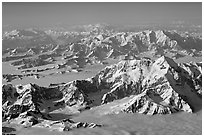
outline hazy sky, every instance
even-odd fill
[[[65,24],[70,25],[81,24],[98,23],[102,22],[105,23],[118,24],[133,25],[137,23],[151,23],[155,22],[162,23],[171,22],[176,20],[190,22],[188,21],[198,24],[202,24],[202,3],[155,3],[101,3],[38,3],[8,3],[4,2],[2,5],[2,18],[3,26],[9,25],[22,26],[46,26],[58,24]]]

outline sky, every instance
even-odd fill
[[[202,23],[202,3],[194,3],[190,2],[186,3],[166,3],[168,2],[160,3],[156,2],[150,3],[151,2],[141,3],[136,2],[126,3],[87,3],[71,3],[69,2],[65,3],[37,2],[30,3],[32,2],[16,2],[18,3],[10,2],[2,2],[2,23],[3,27],[9,25],[25,27],[32,26],[50,26],[59,24],[74,25],[86,24],[105,23],[113,24],[132,25],[140,23],[167,23],[175,21],[180,21],[189,22],[201,25]]]

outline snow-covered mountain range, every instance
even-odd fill
[[[126,32],[116,31],[109,26],[105,25],[95,24],[97,25],[85,25],[77,28],[77,31],[67,31],[41,30],[32,29],[18,30],[14,30],[9,32],[5,32],[3,35],[2,48],[3,46],[3,61],[8,61],[20,59],[18,62],[12,64],[25,65],[21,68],[29,68],[33,66],[39,66],[47,64],[52,63],[52,61],[45,61],[51,57],[61,57],[65,64],[71,64],[68,62],[75,62],[79,66],[84,66],[80,64],[95,63],[103,63],[103,60],[110,58],[135,59],[139,54],[143,53],[148,52],[149,56],[154,57],[158,57],[162,55],[165,55],[175,59],[188,55],[191,56],[202,56],[202,39],[196,36],[192,33],[184,32],[180,32],[169,30],[147,30],[136,32]],[[26,62],[38,62],[34,64],[26,65]],[[31,56],[35,56],[35,58],[30,59],[26,57],[31,57]]]
[[[70,112],[79,112],[89,108],[98,110],[100,115],[123,113],[140,113],[149,115],[162,114],[169,114],[183,111],[190,113],[196,112],[202,108],[202,63],[180,63],[178,64],[168,57],[163,56],[154,61],[150,59],[146,58],[130,60],[124,60],[116,64],[106,67],[93,77],[83,80],[76,80],[68,83],[64,83],[51,87],[41,87],[35,84],[19,85],[14,86],[10,84],[4,85],[2,86],[3,120],[9,120],[16,119],[18,122],[27,126],[47,125],[47,128],[54,128],[57,124],[61,123],[57,129],[61,131],[65,130],[66,128],[71,129],[77,127],[76,122],[72,122],[68,124],[65,122],[59,121],[57,122],[49,121],[50,113],[55,112],[61,113]],[[93,127],[101,125],[92,124]],[[101,109],[104,107],[106,108],[105,110]]]

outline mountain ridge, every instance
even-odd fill
[[[153,57],[157,57],[168,54],[170,56],[175,59],[183,57],[188,55],[193,57],[195,56],[200,57],[202,54],[202,39],[195,37],[185,33],[184,34],[180,34],[174,31],[157,30],[157,31],[150,30],[146,30],[138,32],[113,32],[109,30],[103,31],[104,27],[100,28],[100,24],[99,26],[87,26],[91,28],[85,32],[67,32],[43,31],[27,30],[21,34],[27,34],[28,31],[29,36],[20,35],[22,36],[17,35],[20,31],[14,36],[12,32],[10,37],[9,33],[5,36],[9,38],[3,38],[3,61],[12,61],[18,59],[27,59],[27,56],[38,56],[40,61],[36,66],[47,64],[45,60],[51,56],[56,57],[68,58],[68,56],[77,54],[77,56],[85,56],[90,57],[88,61],[84,60],[83,62],[102,63],[104,59],[111,58],[126,58],[133,59],[142,53],[149,52],[148,54]],[[47,54],[47,57],[43,58],[41,54]],[[13,44],[17,46],[17,48],[12,48]],[[31,68],[26,66],[22,68]],[[44,62],[46,63],[40,64],[40,62]],[[29,35],[34,34],[33,37]]]

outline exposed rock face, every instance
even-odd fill
[[[78,106],[82,106],[86,107],[90,105],[92,101],[89,99],[87,93],[86,94],[87,89],[87,85],[86,86],[82,84],[89,84],[87,83],[89,82],[84,82],[86,83],[77,80],[72,82],[71,82],[60,87],[60,91],[63,93],[65,104],[71,106],[75,105]]]
[[[178,111],[182,111],[191,112],[196,111],[198,105],[201,107],[202,86],[200,77],[202,77],[201,68],[201,63],[193,64],[177,64],[171,59],[163,56],[154,62],[149,60],[133,61],[129,62],[127,61],[122,65],[120,63],[113,67],[108,70],[112,72],[106,71],[105,76],[103,76],[102,80],[108,83],[110,82],[112,86],[110,86],[110,91],[104,95],[102,99],[102,103],[106,103],[112,101],[116,99],[120,99],[126,97],[130,95],[135,95],[135,97],[128,102],[121,105],[121,110],[119,111],[134,112],[149,114],[158,114],[173,113]],[[116,66],[121,66],[121,68],[116,68]],[[135,65],[137,61],[139,65]]]
[[[47,114],[50,112],[60,108],[66,108],[66,106],[71,106],[82,107],[88,106],[91,102],[88,98],[86,94],[84,92],[80,91],[81,89],[76,87],[73,83],[69,83],[62,88],[57,87],[51,88],[39,87],[38,85],[34,84],[30,84],[22,86],[20,85],[14,87],[11,85],[3,85],[3,106],[7,115],[8,116],[12,117],[13,114],[18,115],[26,111],[34,111],[38,113],[43,113]],[[10,110],[7,109],[10,108]]]
[[[62,88],[50,88],[40,87],[36,84],[20,85],[14,87],[11,85],[3,85],[2,90],[3,104],[3,108],[2,112],[3,120],[10,120],[14,119],[20,124],[26,127],[35,126],[33,125],[44,127],[45,123],[52,130],[55,126],[56,130],[64,131],[68,131],[74,128],[81,128],[79,127],[90,128],[98,127],[102,126],[92,123],[88,124],[88,123],[77,122],[67,119],[60,121],[53,121],[48,120],[52,118],[48,113],[59,109],[66,109],[66,107],[73,107],[81,109],[89,105],[91,101],[88,98],[85,94],[75,87],[74,83],[71,83],[71,85],[66,85]],[[41,125],[35,125],[39,123]]]
[[[44,120],[43,122],[35,126],[37,127],[41,127],[50,128],[52,130],[65,131],[69,131],[76,128],[90,128],[101,127],[103,126],[98,124],[92,123],[76,122],[72,121],[74,120],[66,119],[62,119],[64,120],[54,121]]]
[[[99,73],[93,78],[89,79],[93,84],[97,86],[99,90],[104,89],[109,89],[108,93],[105,93],[102,99],[102,104],[103,104],[119,99],[130,96],[135,96],[131,101],[126,103],[118,105],[121,106],[120,111],[144,113],[145,114],[161,114],[172,113],[180,111],[192,112],[196,111],[201,108],[202,90],[202,86],[201,81],[202,75],[201,71],[202,65],[201,63],[191,63],[177,64],[171,59],[163,56],[155,61],[153,61],[147,58],[145,59],[138,60],[122,61],[115,65],[107,67]],[[125,108],[121,107],[124,105]]]

